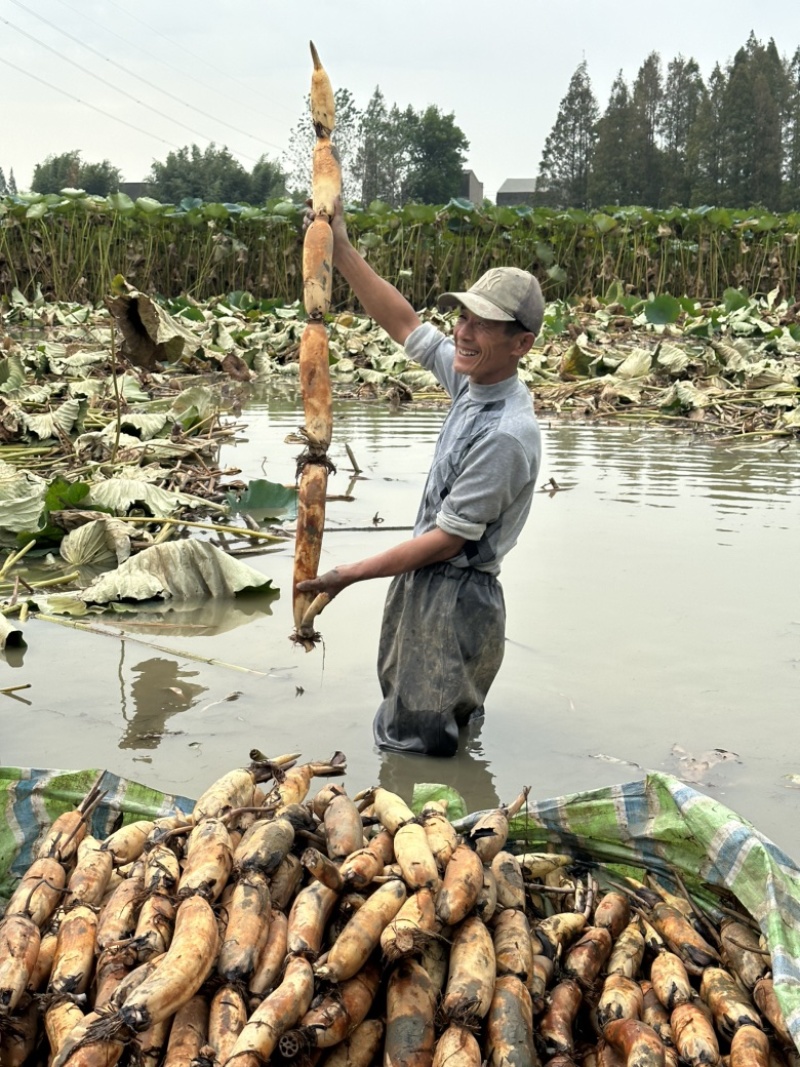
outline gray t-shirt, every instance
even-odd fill
[[[447,562],[459,567],[470,567],[498,575],[503,557],[515,545],[528,514],[541,458],[540,434],[529,389],[515,376],[493,385],[478,385],[453,370],[454,342],[430,324],[421,324],[408,337],[404,347],[409,356],[433,373],[452,398],[452,406],[442,426],[414,528],[415,537],[436,527],[467,540],[462,553]]]

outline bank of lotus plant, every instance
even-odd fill
[[[726,289],[739,287],[764,296],[777,286],[790,304],[796,300],[800,278],[800,212],[776,214],[762,210],[701,207],[654,211],[636,206],[609,206],[592,211],[481,205],[457,198],[438,206],[409,203],[397,210],[379,202],[348,210],[349,229],[376,270],[399,286],[416,308],[430,306],[441,291],[465,288],[488,267],[501,263],[536,270],[548,299],[603,298],[617,285],[635,299],[664,293],[720,302]],[[139,290],[172,298],[185,294],[203,302],[226,292],[247,291],[271,305],[289,304],[302,297],[303,204],[282,198],[258,205],[208,203],[193,197],[171,205],[144,196],[134,201],[121,192],[104,198],[69,189],[53,194],[28,193],[0,198],[0,293],[9,298],[15,287],[32,300],[39,286],[50,300],[102,302],[113,276],[120,273]],[[342,310],[351,298],[345,283],[334,280],[332,307]]]

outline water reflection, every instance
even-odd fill
[[[5,648],[0,652],[0,661],[5,662],[10,668],[19,668],[23,666],[25,654],[27,650],[27,646],[23,643],[18,644],[6,644]]]
[[[478,721],[469,725],[461,731],[459,749],[456,755],[448,760],[406,753],[380,751],[379,785],[404,797],[410,798],[415,784],[424,782],[445,783],[469,800],[470,811],[497,807],[500,802],[495,785],[495,776],[485,755],[480,736],[483,723]]]
[[[120,749],[152,750],[157,749],[166,730],[166,723],[174,716],[191,708],[200,696],[207,691],[207,687],[187,680],[199,677],[199,670],[186,670],[181,668],[176,661],[156,657],[139,663],[132,668],[137,675],[131,685],[131,694],[135,710],[129,719],[125,705],[121,711],[128,726],[119,741]]]
[[[593,470],[595,494],[617,503],[640,503],[658,507],[679,507],[687,494],[712,501],[719,513],[747,512],[757,498],[768,497],[773,506],[780,509],[800,490],[800,478],[795,451],[773,443],[748,446],[650,430],[645,433],[634,429],[617,427],[593,428],[566,424],[550,426],[545,434],[547,471],[559,480],[559,474],[571,476]]]

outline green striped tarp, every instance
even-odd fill
[[[800,1050],[800,870],[794,860],[746,820],[712,798],[671,776],[651,772],[644,780],[545,800],[528,802],[527,810],[512,820],[511,837],[534,852],[550,847],[591,863],[618,864],[650,872],[667,882],[676,870],[693,892],[710,885],[729,891],[757,921],[770,949],[776,994],[796,1046]],[[464,829],[479,817],[478,812],[455,824]]]
[[[91,834],[102,839],[124,822],[173,814],[177,811],[192,811],[193,800],[164,793],[105,771],[92,770],[70,771],[0,767],[0,901],[9,896],[16,882],[28,868],[35,857],[36,843],[58,815],[76,808],[96,782],[106,795],[92,814]]]

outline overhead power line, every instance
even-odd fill
[[[218,122],[242,135],[279,150],[283,150],[280,146],[255,136],[209,114],[189,103],[167,90],[162,88],[140,75],[106,56],[102,52],[59,27],[54,23],[17,0],[10,0],[15,6],[38,19],[60,34],[121,71],[128,76],[132,77],[183,106],[195,111],[214,122]],[[130,96],[135,102],[152,110],[171,121],[210,141],[216,140],[199,133],[181,122]],[[43,46],[79,68],[86,73],[92,73],[48,45]],[[127,96],[131,95],[112,84],[113,88]],[[238,152],[245,158],[255,161],[251,156]],[[92,75],[107,84],[99,75]],[[31,37],[37,44],[42,44],[38,39]]]
[[[145,108],[162,118],[177,125],[201,138],[210,140],[205,134],[170,116],[149,104],[139,99],[100,75],[88,69],[45,43],[38,40],[26,31],[0,17],[1,22],[33,41],[37,45],[47,50],[78,69],[83,73],[88,75],[140,106]],[[243,153],[236,153],[253,162],[257,162],[257,160]]]
[[[124,4],[117,3],[113,0],[107,0],[110,4],[130,19],[136,22],[137,26],[145,28],[149,32],[159,36],[173,47],[179,49],[196,61],[204,65],[208,65],[208,58],[197,55],[180,42],[171,38],[154,26],[142,22],[138,12],[134,16]],[[221,74],[234,84],[246,90],[248,94],[255,94],[271,104],[276,102],[262,93],[258,92],[232,76],[223,70],[216,71]],[[284,108],[288,114],[290,109]]]
[[[133,40],[98,22],[96,15],[92,15],[92,27],[98,27],[108,34],[123,42],[128,49],[132,47],[146,55],[151,61],[156,60],[169,70],[183,78],[188,78],[205,89],[209,87],[207,81],[197,77],[189,71],[180,69]],[[138,12],[134,15],[123,6],[118,4],[110,4],[136,24],[138,30],[147,30],[148,35],[155,35],[163,39],[174,49],[180,49],[203,67],[208,67],[209,61],[188,50],[179,42],[172,39],[156,28],[142,21]],[[215,85],[215,95],[251,111],[262,119],[266,118],[281,121],[274,116],[260,110],[248,102],[247,98],[241,95],[237,97],[224,93]],[[214,66],[215,74],[222,75],[246,91],[246,96],[253,95],[254,90],[232,78],[220,67]],[[58,0],[65,8],[86,19],[86,12],[64,0]],[[289,109],[283,109],[289,113]]]
[[[137,132],[160,142],[171,148],[181,150],[179,146],[149,131],[143,129],[113,114],[58,87],[34,74],[30,71],[18,66],[0,55],[0,62],[44,85],[50,89],[75,101],[115,121],[120,123]]]

